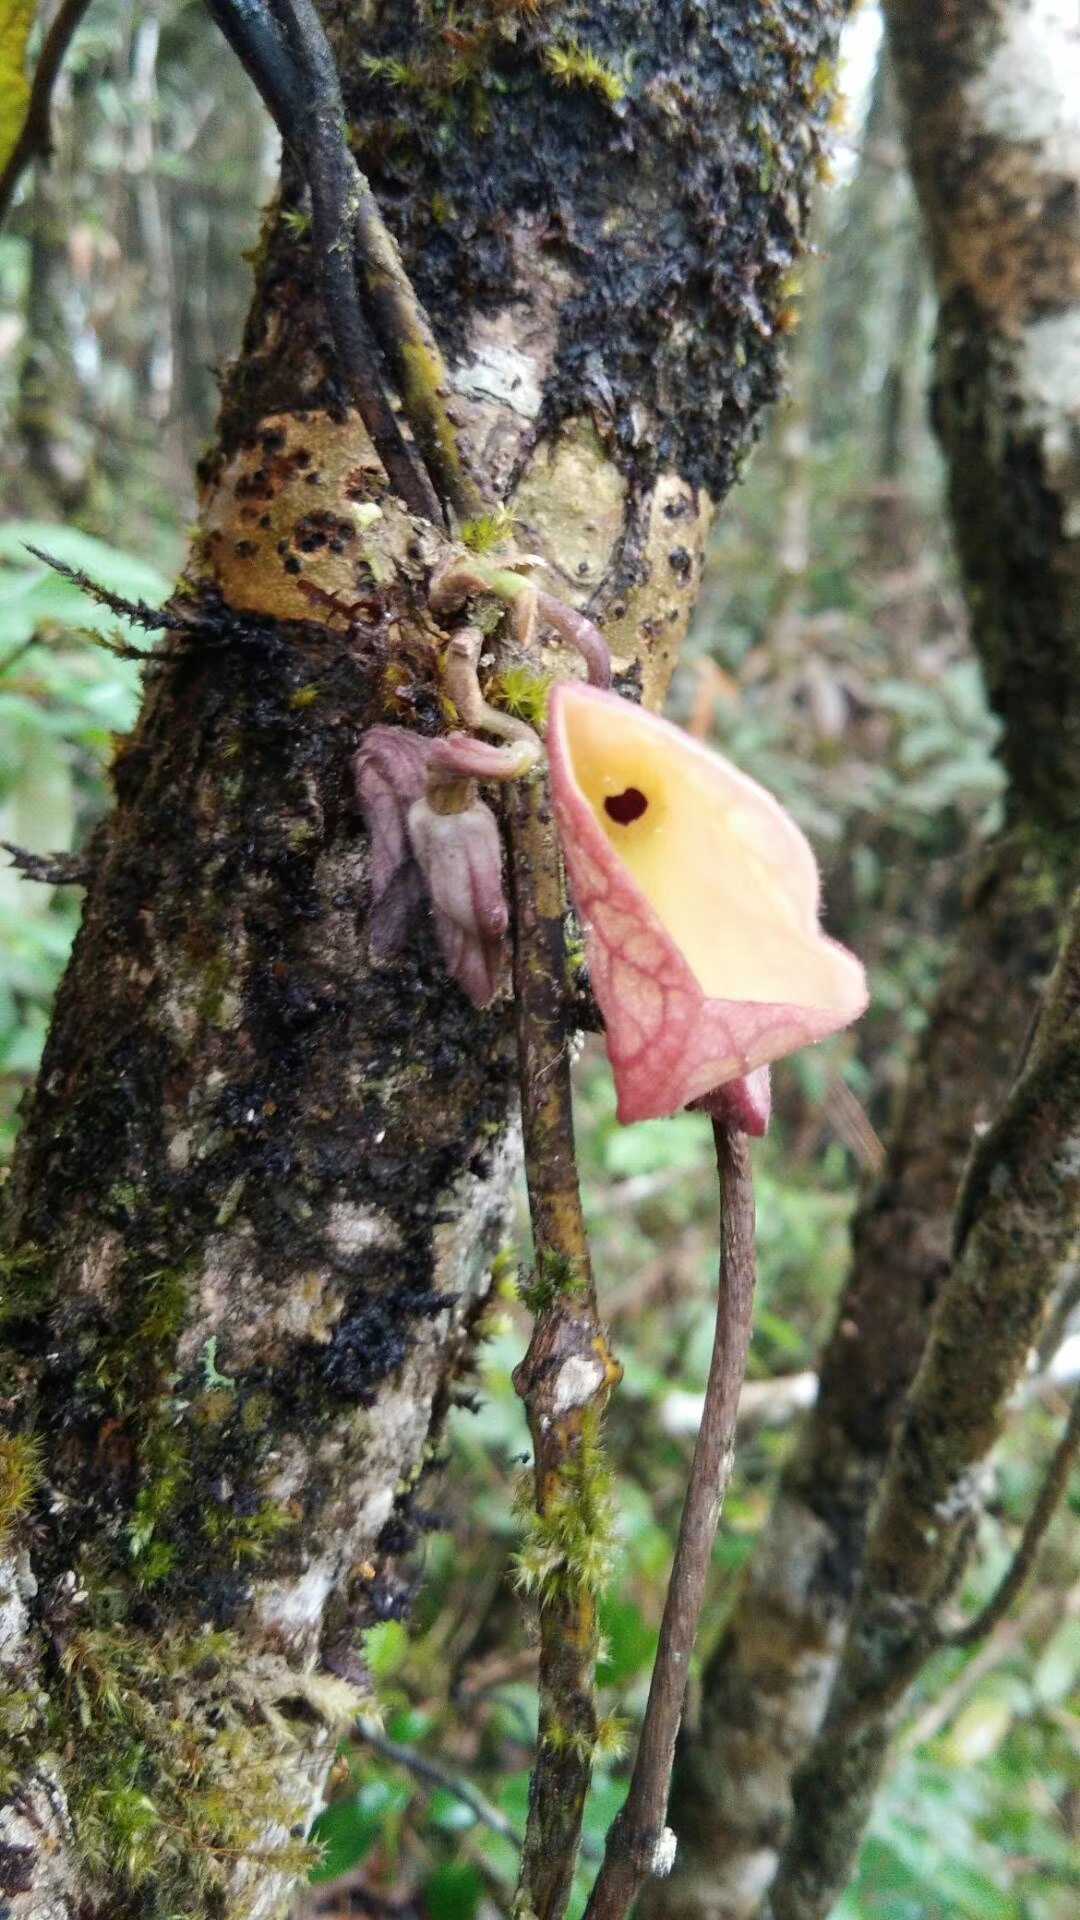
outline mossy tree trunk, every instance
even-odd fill
[[[1000,749],[1009,777],[1006,826],[967,888],[955,953],[921,1037],[899,1105],[882,1176],[856,1216],[851,1271],[822,1362],[818,1402],[792,1455],[765,1535],[705,1680],[700,1728],[683,1752],[672,1815],[685,1840],[674,1878],[653,1891],[652,1912],[687,1920],[748,1920],[771,1880],[790,1820],[792,1782],[820,1723],[848,1623],[874,1498],[880,1486],[898,1416],[922,1355],[931,1310],[949,1270],[953,1204],[973,1140],[1007,1093],[1053,953],[1053,935],[1077,867],[1076,823],[1080,807],[1080,151],[1069,81],[1075,69],[1075,22],[1069,8],[963,0],[928,8],[918,0],[890,0],[886,10],[911,166],[930,244],[940,304],[932,404],[948,467],[953,520],[969,603],[972,634],[1003,729]],[[806,1835],[822,1810],[808,1785]]]
[[[185,618],[148,667],[144,712],[114,761],[115,809],[94,840],[84,922],[59,1000],[9,1195],[3,1296],[0,1619],[0,1893],[13,1920],[153,1920],[166,1914],[281,1915],[340,1730],[365,1694],[360,1630],[405,1608],[427,1463],[477,1332],[516,1153],[515,1068],[508,1006],[478,1015],[447,981],[425,936],[391,970],[368,963],[366,852],[350,789],[350,756],[371,721],[440,727],[437,642],[424,602],[440,539],[391,501],[365,435],[341,398],[295,179],[287,172],[265,235],[242,353],[227,381],[218,442],[204,463],[199,527],[174,607]],[[555,589],[601,617],[616,656],[660,699],[694,598],[710,504],[725,492],[779,378],[775,327],[805,217],[841,8],[802,0],[475,7],[450,48],[439,8],[379,0],[328,9],[358,147],[452,362],[456,412],[475,467],[520,519],[522,546],[545,555]]]

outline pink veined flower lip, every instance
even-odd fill
[[[553,801],[574,902],[584,924],[593,990],[604,1018],[622,1123],[659,1117],[696,1102],[748,1132],[763,1133],[768,1122],[768,1064],[852,1023],[867,1007],[866,977],[856,956],[823,934],[819,924],[820,885],[816,863],[803,833],[771,794],[731,764],[669,723],[613,694],[572,682],[552,689],[548,743]]]

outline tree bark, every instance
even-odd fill
[[[855,1219],[851,1270],[821,1367],[819,1399],[786,1470],[770,1521],[704,1681],[700,1727],[684,1746],[671,1817],[683,1844],[673,1880],[654,1889],[648,1911],[687,1920],[747,1920],[771,1879],[791,1814],[791,1781],[817,1730],[842,1645],[874,1501],[900,1409],[921,1357],[931,1307],[948,1272],[952,1208],[972,1140],[1003,1099],[1028,1031],[1077,858],[1075,825],[1080,807],[1080,227],[1080,156],[1071,86],[1077,58],[1075,17],[1069,8],[961,0],[930,9],[915,0],[890,0],[887,16],[912,168],[931,248],[940,304],[933,396],[934,417],[948,463],[951,508],[977,650],[1003,727],[1001,751],[1009,776],[1007,827],[967,891],[953,960],[920,1040],[894,1124],[884,1172]]]
[[[435,731],[443,709],[426,583],[443,543],[391,499],[363,431],[341,398],[296,181],[286,167],[281,201],[268,220],[242,353],[226,384],[218,441],[203,465],[199,527],[173,610],[188,621],[154,655],[137,730],[115,753],[116,808],[95,839],[83,926],[61,992],[10,1191],[3,1284],[0,1624],[0,1885],[12,1920],[158,1920],[178,1912],[265,1919],[283,1913],[341,1727],[367,1696],[360,1630],[403,1609],[440,1422],[471,1353],[517,1150],[510,1009],[477,1014],[443,975],[427,936],[391,969],[368,961],[366,850],[351,798],[349,764],[362,728],[378,719]],[[620,666],[659,701],[696,591],[705,528],[779,382],[773,315],[801,238],[841,8],[802,2],[476,8],[464,49],[448,46],[435,11],[384,0],[363,9],[328,7],[357,145],[452,362],[456,412],[476,468],[519,518],[522,547],[544,554],[557,591],[600,616]]]

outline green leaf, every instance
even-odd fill
[[[438,1867],[423,1883],[422,1894],[425,1907],[432,1920],[473,1920],[478,1911],[483,1891],[483,1881],[477,1869],[468,1863],[446,1862]]]
[[[360,1863],[383,1833],[404,1811],[412,1797],[410,1788],[388,1780],[378,1779],[369,1782],[354,1795],[333,1803],[318,1814],[311,1831],[311,1840],[324,1851],[322,1861],[311,1871],[310,1880],[317,1884],[340,1877]]]
[[[601,1596],[599,1604],[599,1620],[606,1653],[598,1668],[598,1679],[602,1686],[619,1688],[624,1686],[638,1674],[650,1668],[654,1657],[658,1638],[657,1630],[649,1625],[635,1604],[608,1592]]]
[[[402,1666],[408,1654],[409,1642],[407,1630],[400,1621],[387,1621],[367,1629],[363,1636],[364,1653],[371,1675],[376,1682],[384,1681],[392,1677]]]
[[[465,1832],[476,1824],[477,1816],[470,1805],[450,1788],[438,1788],[432,1796],[428,1808],[428,1823],[446,1833]]]

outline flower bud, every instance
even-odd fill
[[[508,912],[502,881],[502,852],[497,823],[489,807],[476,796],[455,812],[438,811],[437,795],[416,800],[408,812],[408,834],[412,850],[431,901],[439,943],[448,972],[477,1007],[487,1006],[498,990],[504,969]]]

